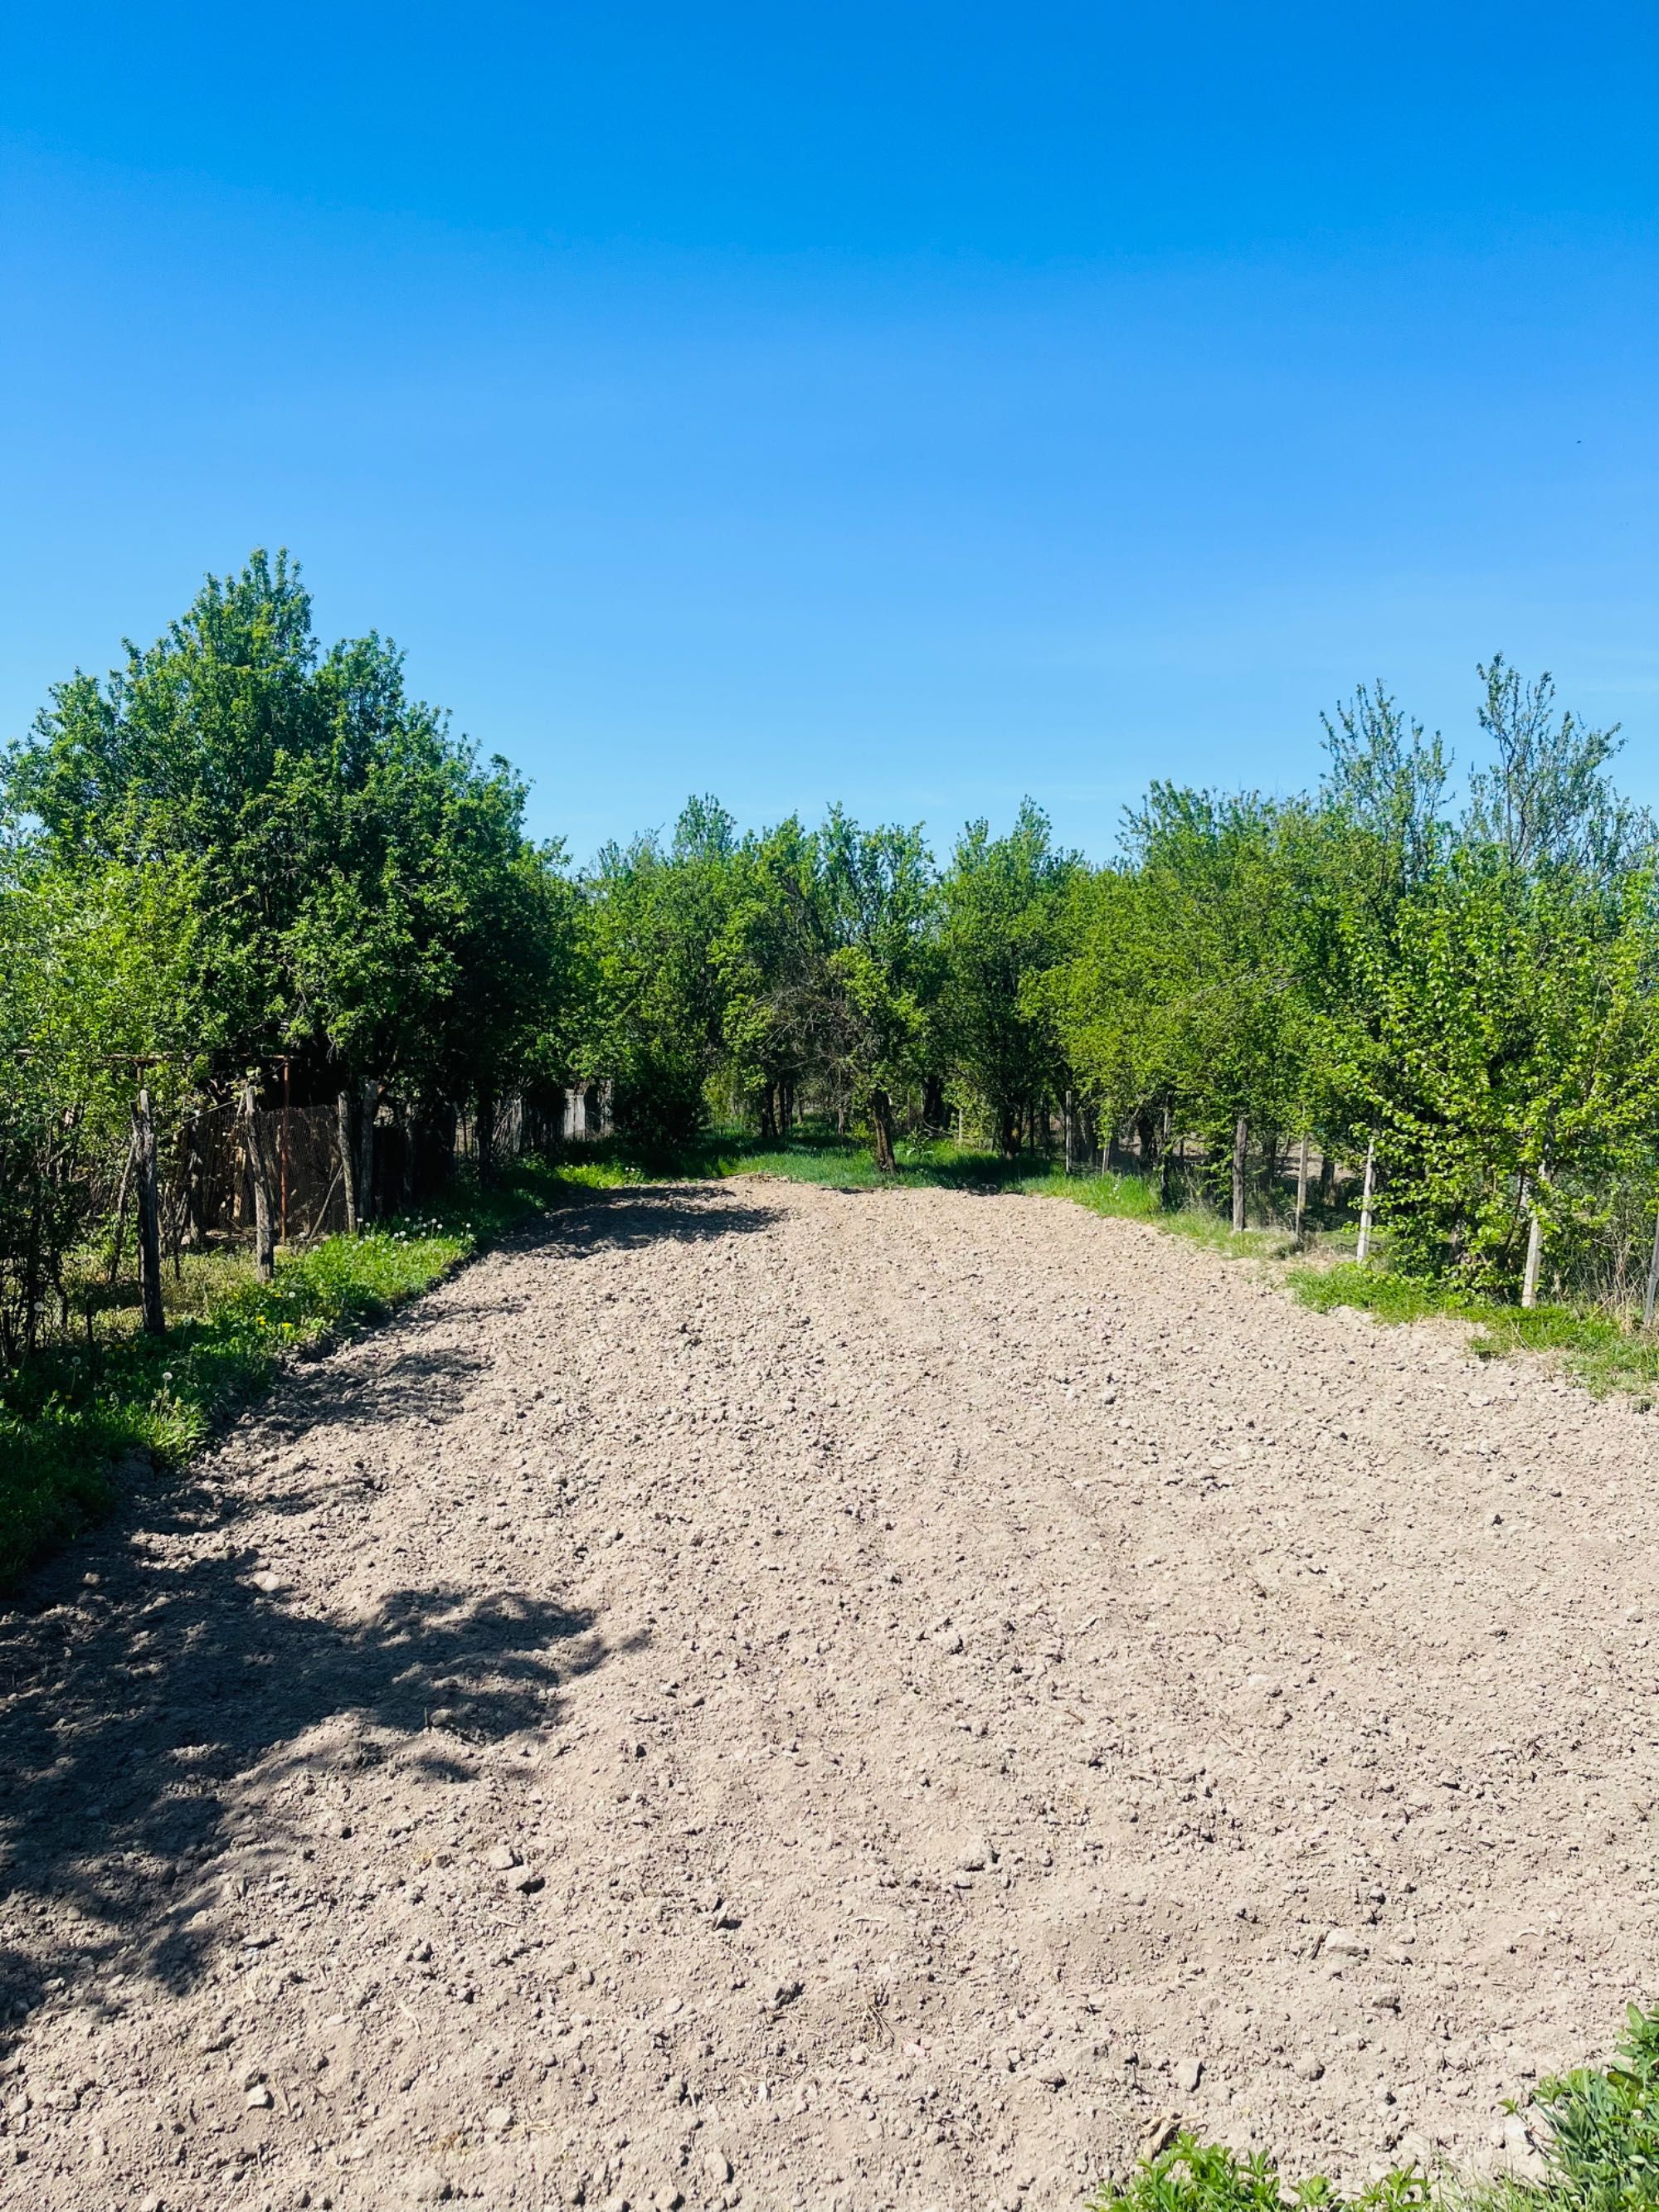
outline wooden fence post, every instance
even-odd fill
[[[1654,1319],[1656,1302],[1659,1297],[1659,1217],[1656,1217],[1653,1244],[1646,1279],[1643,1315],[1643,1325],[1644,1328],[1651,1328]]]
[[[1306,1239],[1306,1218],[1310,1173],[1310,1134],[1304,1132],[1300,1141],[1294,1224],[1294,1241],[1298,1250],[1304,1247]]]
[[[148,1088],[140,1086],[133,1114],[134,1153],[138,1211],[140,1291],[143,1332],[149,1335],[164,1334],[166,1325],[161,1297],[161,1262],[155,1144]]]
[[[279,1235],[285,1246],[289,1241],[289,1194],[290,1147],[290,1095],[291,1057],[285,1054],[283,1063],[283,1095],[280,1144]]]
[[[1523,1180],[1523,1192],[1529,1211],[1529,1225],[1521,1293],[1521,1304],[1523,1309],[1535,1309],[1540,1268],[1543,1227],[1541,1212],[1538,1202],[1535,1181],[1528,1176]],[[1540,1180],[1547,1176],[1547,1163],[1540,1163]]]
[[[272,1197],[269,1160],[258,1122],[256,1088],[251,1078],[244,1079],[240,1099],[246,1148],[254,1202],[255,1231],[254,1255],[257,1279],[269,1284],[274,1278],[274,1245]]]
[[[1368,1260],[1372,1229],[1372,1211],[1375,1181],[1375,1133],[1369,1138],[1364,1172],[1359,1233],[1356,1251],[1356,1262],[1362,1265]]]
[[[1075,1150],[1074,1130],[1073,1098],[1073,1091],[1068,1089],[1064,1095],[1065,1175],[1068,1177],[1073,1175]]]
[[[118,1279],[124,1240],[127,1205],[132,1174],[136,1162],[137,1140],[135,1126],[135,1134],[121,1172],[115,1208],[108,1278],[109,1286],[112,1289]],[[1656,1247],[1659,1247],[1659,1233],[1656,1233]]]
[[[1247,1115],[1241,1112],[1237,1119],[1232,1163],[1232,1203],[1231,1225],[1234,1234],[1243,1233],[1246,1226],[1246,1172],[1249,1127]]]
[[[374,1164],[375,1127],[380,1091],[377,1079],[366,1077],[362,1086],[359,1164],[356,1203],[359,1230],[373,1222],[375,1215],[374,1190]]]
[[[351,1107],[349,1093],[343,1089],[337,1096],[337,1140],[345,1213],[346,1234],[355,1237],[360,1232],[351,1124]]]

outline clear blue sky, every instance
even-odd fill
[[[6,170],[0,370],[0,730],[14,733],[73,665],[103,668],[258,544],[302,559],[326,636],[376,626],[406,647],[414,685],[535,779],[534,823],[586,854],[602,837],[671,819],[689,788],[716,790],[747,823],[841,798],[861,815],[926,820],[942,845],[969,813],[1004,818],[1029,788],[1068,839],[1101,854],[1148,775],[1285,787],[1316,773],[1319,708],[1377,674],[1461,747],[1473,722],[1474,661],[1497,647],[1629,736],[1625,780],[1659,800],[1659,14],[1650,0],[1320,5],[678,4],[147,6],[15,12],[0,64]]]

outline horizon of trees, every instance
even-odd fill
[[[1653,823],[1611,781],[1618,733],[1589,728],[1497,656],[1479,671],[1482,758],[1454,797],[1452,758],[1376,684],[1327,717],[1325,774],[1314,791],[1286,797],[1152,785],[1104,865],[1062,848],[1030,799],[1003,835],[969,822],[941,865],[915,824],[859,825],[842,811],[744,833],[714,798],[693,798],[672,831],[605,847],[586,868],[526,831],[524,783],[406,691],[400,654],[377,635],[322,647],[296,567],[258,553],[105,680],[72,675],[0,763],[0,1361],[33,1344],[75,1251],[105,1237],[145,1146],[182,1158],[204,1101],[235,1103],[246,1131],[260,1267],[270,1266],[270,1191],[255,1109],[281,1060],[299,1096],[331,1106],[351,1220],[373,1211],[374,1132],[390,1124],[443,1154],[459,1106],[478,1132],[483,1172],[503,1098],[550,1103],[570,1082],[611,1079],[624,1137],[665,1158],[714,1115],[781,1139],[808,1113],[864,1133],[887,1170],[903,1133],[959,1127],[1011,1157],[1060,1115],[1090,1150],[1121,1139],[1153,1170],[1180,1146],[1235,1221],[1289,1159],[1308,1162],[1360,1164],[1395,1266],[1528,1297],[1590,1252],[1634,1247],[1659,1202],[1659,941]]]

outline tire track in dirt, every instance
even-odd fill
[[[920,1192],[844,1194],[753,1181],[608,1194],[477,1264],[390,1326],[299,1370],[194,1470],[49,1570],[0,1625],[4,1755],[4,2166],[40,2207],[388,2206],[452,2195],[494,2205],[1072,2206],[1162,2112],[1357,2178],[1390,2156],[1490,2154],[1498,2099],[1605,2047],[1627,1997],[1653,1985],[1651,1564],[1658,1511],[1652,1422],[1517,1364],[1483,1367],[1442,1332],[1304,1313],[1248,1267],[1057,1202]]]

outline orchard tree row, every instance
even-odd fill
[[[1283,1187],[1362,1198],[1398,1266],[1531,1297],[1541,1278],[1622,1287],[1659,1202],[1659,941],[1650,821],[1620,800],[1607,774],[1616,737],[1586,727],[1498,659],[1480,672],[1481,757],[1466,775],[1380,689],[1364,689],[1328,723],[1328,769],[1316,792],[1289,799],[1152,787],[1108,866],[1055,848],[1045,816],[1028,801],[1006,836],[973,823],[939,866],[918,829],[828,819],[744,834],[712,799],[691,801],[672,833],[605,849],[586,872],[524,830],[525,787],[504,761],[483,759],[405,690],[399,654],[375,635],[322,649],[295,569],[258,556],[107,678],[66,681],[0,769],[0,1356],[17,1358],[66,1301],[65,1263],[115,1232],[136,1188],[139,1243],[155,1277],[157,1156],[184,1162],[170,1187],[186,1206],[190,1136],[209,1107],[241,1128],[259,1264],[270,1267],[273,1180],[260,1126],[275,1087],[331,1117],[349,1219],[374,1210],[375,1131],[398,1131],[406,1176],[422,1144],[447,1161],[461,1109],[485,1170],[502,1100],[548,1109],[572,1081],[610,1080],[623,1136],[665,1158],[713,1116],[782,1139],[809,1115],[866,1133],[884,1169],[905,1133],[957,1131],[1011,1156],[1062,1126],[1075,1153],[1125,1146],[1164,1177],[1178,1155],[1239,1224]]]
[[[1007,836],[970,823],[940,869],[914,829],[860,830],[842,815],[744,836],[712,801],[694,801],[665,847],[650,837],[606,854],[584,890],[592,951],[594,1061],[617,1075],[623,1113],[667,1141],[727,1103],[780,1136],[804,1105],[867,1127],[878,1164],[891,1166],[898,1126],[967,1132],[1010,1154],[1059,1121],[1072,1151],[1125,1144],[1166,1182],[1177,1152],[1242,1230],[1252,1200],[1273,1205],[1281,1178],[1299,1228],[1320,1190],[1386,1230],[1395,1265],[1534,1299],[1541,1277],[1617,1295],[1645,1271],[1659,1203],[1659,933],[1651,820],[1621,800],[1605,772],[1617,739],[1557,709],[1548,678],[1527,684],[1499,659],[1479,672],[1485,761],[1464,778],[1455,807],[1447,753],[1378,688],[1364,688],[1327,723],[1328,771],[1316,793],[1287,799],[1152,786],[1105,867],[1055,848],[1045,816],[1028,800]]]

